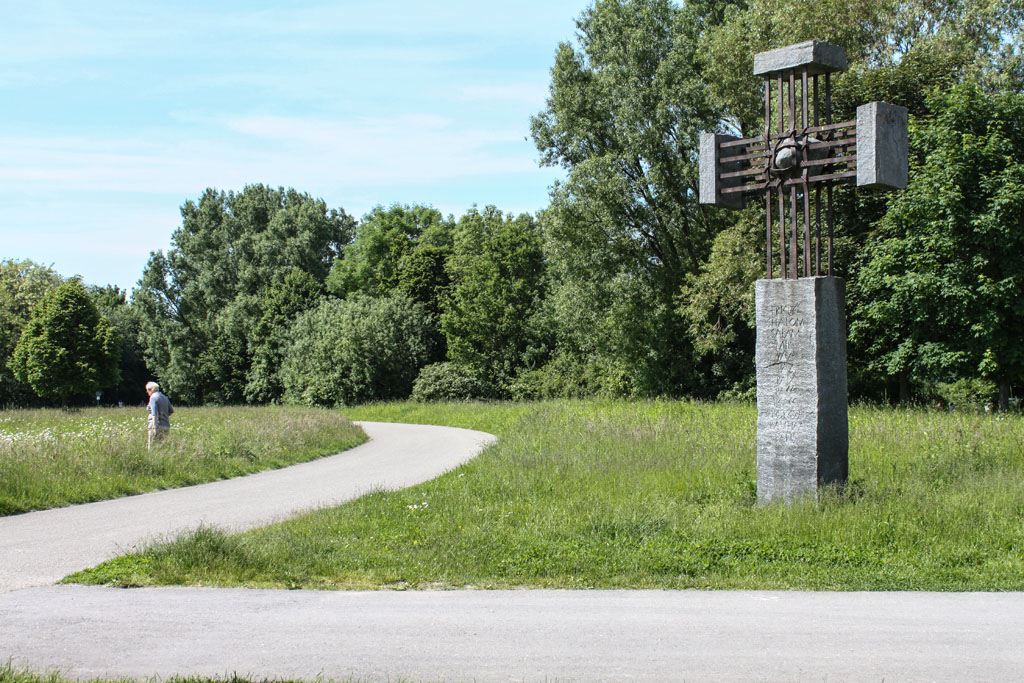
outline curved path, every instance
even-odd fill
[[[488,591],[344,592],[182,588],[120,589],[74,586],[19,587],[51,583],[67,573],[95,563],[147,539],[208,523],[242,530],[310,508],[342,502],[373,489],[406,486],[426,480],[469,459],[494,438],[483,433],[434,427],[362,423],[372,441],[338,456],[242,479],[0,519],[0,606],[0,661],[42,672],[54,668],[73,678],[189,675],[384,680],[580,680],[745,681],[1024,680],[1024,593],[848,593],[655,591]]]
[[[313,508],[341,504],[375,489],[397,489],[427,481],[476,456],[484,446],[497,440],[493,435],[471,430],[422,425],[358,422],[370,438],[368,442],[339,454],[284,468],[233,479],[86,504],[0,518],[0,591],[51,584],[69,574],[104,561],[149,540],[208,524],[237,531],[271,523]]]

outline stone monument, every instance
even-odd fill
[[[831,74],[847,68],[844,48],[826,43],[810,41],[755,55],[753,73],[764,77],[764,132],[749,138],[702,132],[700,143],[700,203],[742,209],[751,197],[760,197],[765,211],[766,251],[766,278],[755,282],[757,411],[757,496],[760,504],[780,500],[788,503],[805,494],[815,495],[821,486],[845,483],[848,471],[848,439],[845,298],[844,280],[832,275],[834,218],[833,189],[839,183],[855,183],[859,187],[902,189],[907,185],[907,110],[881,101],[859,106],[855,121],[832,121]]]

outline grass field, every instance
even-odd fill
[[[146,447],[147,416],[142,408],[94,408],[71,412],[56,410],[0,410],[0,516],[206,482],[289,465],[344,450],[365,441],[365,434],[337,412],[302,408],[209,408],[178,408],[169,437],[150,452]]]
[[[70,580],[121,585],[187,584],[359,589],[498,587],[900,590],[1024,590],[1024,420],[972,414],[862,407],[851,408],[850,482],[847,488],[789,507],[756,505],[755,409],[751,405],[678,402],[579,402],[524,404],[383,404],[347,410],[352,419],[421,422],[476,428],[497,434],[501,440],[477,459],[433,481],[400,492],[371,494],[355,502],[235,536],[210,528],[78,574]]]
[[[14,666],[9,662],[5,664],[0,663],[0,683],[72,683],[75,679],[63,676],[58,672],[49,672],[42,674]],[[290,683],[289,679],[271,678],[252,678],[235,674],[214,678],[202,676],[173,676],[165,678],[157,677],[141,679],[155,683]],[[333,679],[317,678],[314,683],[360,683],[361,679],[350,678],[339,681]],[[94,678],[85,680],[108,683],[128,683],[139,679],[108,679]],[[393,683],[402,683],[408,679],[398,679]]]

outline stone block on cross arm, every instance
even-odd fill
[[[723,178],[721,174],[740,169],[741,164],[737,162],[723,162],[721,144],[736,141],[742,139],[735,136],[705,132],[701,132],[700,137],[699,164],[699,203],[734,209],[744,209],[744,200],[741,193],[723,193],[722,190],[728,187],[738,186],[743,183],[738,179]],[[740,154],[744,147],[737,147],[732,149],[734,154]]]
[[[905,189],[908,181],[908,113],[906,108],[882,102],[872,102],[858,107],[856,123],[857,139],[856,151],[857,161],[857,186],[884,189]]]

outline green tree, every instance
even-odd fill
[[[700,31],[717,10],[714,3],[694,3],[681,8],[665,0],[599,0],[577,20],[579,46],[562,43],[557,50],[547,108],[532,120],[532,133],[544,163],[568,169],[567,183],[556,186],[552,210],[563,214],[562,229],[580,231],[588,248],[604,243],[614,258],[647,270],[673,295],[686,272],[692,272],[705,257],[708,245],[718,228],[698,207],[694,198],[698,176],[695,157],[700,131],[714,128],[722,113],[710,104],[698,53]]]
[[[451,279],[447,264],[453,250],[452,243],[432,244],[424,241],[411,251],[405,254],[399,264],[400,278],[397,289],[409,295],[413,300],[423,303],[430,314],[439,319],[443,305],[450,293]]]
[[[597,380],[610,391],[651,395],[698,390],[700,382],[684,322],[677,313],[674,301],[688,274],[696,273],[707,257],[715,235],[735,218],[727,212],[703,210],[696,201],[698,170],[696,160],[700,131],[715,129],[725,113],[712,102],[700,52],[700,38],[721,16],[728,2],[694,2],[679,6],[667,0],[597,0],[577,21],[577,42],[558,46],[546,109],[532,119],[532,134],[545,164],[565,167],[568,178],[553,188],[551,205],[543,214],[546,248],[552,269],[554,317],[561,353],[571,356],[565,367],[598,363]]]
[[[396,204],[386,209],[378,205],[358,223],[353,242],[344,249],[342,258],[336,261],[327,280],[327,289],[334,295],[343,298],[353,293],[359,292],[373,296],[384,296],[401,287],[406,278],[407,261],[423,247],[443,248],[451,246],[451,232],[454,226],[450,218],[446,220],[436,209],[422,205],[406,206]]]
[[[692,346],[687,339],[683,319],[675,313],[672,300],[666,298],[647,272],[606,266],[595,253],[594,262],[583,261],[577,245],[551,238],[549,230],[545,248],[551,289],[538,316],[538,327],[554,338],[551,361],[542,374],[539,395],[578,396],[593,394],[632,396],[679,395],[686,388],[697,390]],[[545,214],[544,223],[552,220],[550,214]]]
[[[35,308],[28,323],[23,329],[10,364],[18,380],[29,384],[40,397],[58,400],[66,404],[69,398],[76,394],[90,393],[102,388],[115,385],[119,378],[120,336],[116,328],[102,317],[79,279],[75,278],[63,283],[50,291]]]
[[[679,297],[679,311],[688,324],[688,331],[697,354],[711,363],[708,388],[713,392],[735,395],[747,393],[755,386],[753,355],[756,337],[754,314],[754,282],[763,276],[764,232],[763,220],[753,212],[747,212],[736,224],[720,232],[714,242],[708,259],[697,274],[689,275]]]
[[[256,324],[250,339],[251,346],[249,350],[253,359],[245,391],[247,400],[252,403],[265,403],[275,401],[282,397],[284,389],[278,370],[283,362],[284,350],[288,343],[291,325],[300,314],[317,306],[323,298],[323,285],[319,283],[307,272],[294,268],[284,278],[262,292],[258,308],[263,312]]]
[[[121,340],[121,350],[119,362],[119,382],[115,385],[104,389],[103,400],[108,403],[123,402],[128,405],[139,404],[147,399],[144,386],[153,376],[145,362],[143,349],[139,341],[139,331],[140,323],[136,310],[128,302],[127,293],[116,286],[109,285],[102,287],[89,285],[87,289],[100,314],[117,329]]]
[[[439,326],[442,303],[448,295],[451,283],[446,263],[452,252],[454,221],[431,207],[419,205],[408,206],[396,204],[386,209],[379,206],[363,217],[356,229],[354,241],[345,247],[342,258],[335,262],[325,284],[329,293],[342,298],[358,293],[376,297],[384,297],[400,291],[423,305],[434,323]],[[445,340],[438,327],[434,333],[435,362],[443,360],[446,353]]]
[[[405,398],[409,396],[418,373],[433,355],[434,326],[422,304],[414,302],[401,292],[377,299],[357,293],[344,300],[326,298],[317,307],[299,315],[292,328],[281,372],[285,401],[309,405],[348,405],[374,400]]]
[[[253,355],[261,343],[257,323],[267,312],[260,307],[276,300],[264,291],[280,285],[295,268],[306,273],[321,287],[342,249],[351,239],[354,221],[341,210],[327,209],[325,202],[295,191],[250,185],[238,193],[207,190],[197,203],[188,200],[182,208],[182,226],[174,232],[170,252],[152,254],[132,299],[141,320],[140,336],[150,367],[183,403],[235,403],[273,396],[273,387],[264,392],[265,377],[253,377]],[[265,375],[265,363],[254,372]]]
[[[440,325],[447,340],[449,359],[474,368],[482,381],[498,393],[504,393],[515,376],[530,364],[528,354],[536,341],[532,320],[544,295],[544,266],[541,236],[534,219],[527,214],[506,216],[491,205],[481,211],[472,208],[459,220],[455,235],[453,253],[447,263],[452,282],[450,296],[445,303]]]
[[[52,268],[27,260],[5,260],[0,261],[0,407],[7,405],[26,405],[36,400],[30,386],[16,380],[10,366],[10,361],[23,329],[29,321],[32,311],[48,292],[60,284],[62,279]]]
[[[982,377],[998,382],[1001,406],[1005,409],[1011,386],[1024,380],[1024,233],[1020,228],[1024,207],[1024,96],[1019,93],[989,93],[972,84],[961,84],[947,92],[935,91],[926,99],[930,116],[912,121],[910,182],[906,191],[896,196],[861,255],[862,263],[850,287],[852,345],[864,355],[871,370],[900,379],[901,395],[908,398],[911,383],[946,382],[959,378]]]

